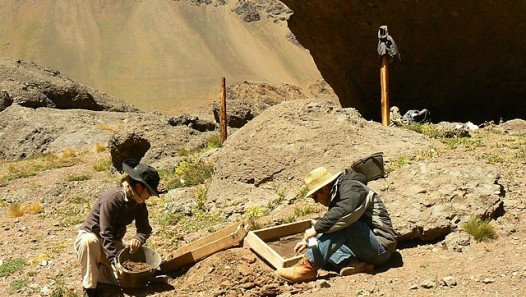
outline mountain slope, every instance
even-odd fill
[[[285,83],[304,85],[322,78],[307,50],[290,41],[291,34],[284,21],[291,12],[279,2],[267,0],[250,3],[235,1],[115,1],[92,0],[88,1],[21,1],[8,0],[0,2],[0,35],[2,39],[0,46],[0,56],[29,60],[58,69],[65,75],[81,83],[112,94],[146,111],[159,110],[169,113],[191,112],[200,107],[207,106],[218,94],[221,77],[227,77],[227,85],[246,80],[274,83]]]

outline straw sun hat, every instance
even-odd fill
[[[304,197],[311,197],[314,193],[335,180],[340,174],[340,173],[332,175],[327,168],[323,167],[318,167],[307,174],[304,180],[307,188],[308,192]]]

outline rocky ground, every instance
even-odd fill
[[[143,113],[119,100],[78,85],[45,68],[28,75],[36,67],[30,63],[9,62],[0,65],[0,74],[4,78],[0,119],[0,295],[23,296],[81,296],[79,269],[73,246],[73,240],[91,205],[101,192],[116,185],[120,160],[132,156],[157,167],[161,173],[161,196],[147,201],[154,232],[146,244],[160,253],[162,260],[169,260],[177,249],[234,223],[250,218],[255,229],[320,217],[325,209],[304,198],[303,175],[314,167],[325,166],[334,172],[347,168],[358,159],[376,152],[383,152],[388,175],[369,184],[382,198],[391,215],[400,241],[398,252],[385,267],[378,267],[371,273],[340,277],[332,272],[321,270],[318,281],[293,285],[285,283],[273,274],[274,269],[246,245],[240,244],[168,273],[165,283],[154,282],[144,288],[123,290],[115,286],[104,285],[105,296],[433,296],[522,296],[526,277],[526,223],[526,177],[526,122],[520,118],[500,124],[484,123],[479,130],[462,123],[442,123],[421,126],[388,127],[366,120],[355,110],[341,107],[324,96],[325,85],[321,84],[309,95],[293,86],[244,83],[229,89],[232,95],[228,110],[229,136],[222,146],[218,145],[218,133],[212,109],[198,116],[169,117],[157,112]],[[488,220],[496,235],[492,241],[478,241],[462,228],[473,216]]]
[[[412,157],[402,162],[403,151],[386,155],[388,168],[392,168],[389,177],[370,185],[384,197],[398,230],[407,237],[400,245],[397,256],[385,267],[376,268],[373,273],[342,277],[322,270],[318,281],[290,286],[274,276],[272,268],[247,247],[239,246],[215,254],[192,265],[171,273],[167,284],[152,284],[146,288],[121,290],[116,287],[104,286],[107,296],[377,296],[522,296],[526,271],[526,242],[524,238],[526,213],[524,164],[525,124],[521,119],[471,132],[473,142],[461,142],[448,146],[433,139],[401,128],[376,128],[379,132],[368,134],[368,141],[380,146],[385,140],[385,131],[409,144],[407,157],[415,155],[404,134],[409,133],[421,147],[430,147],[437,152],[431,156]],[[91,150],[67,151],[14,161],[3,160],[0,164],[2,183],[0,188],[1,226],[0,279],[2,295],[23,296],[80,296],[78,265],[72,247],[76,231],[91,203],[101,191],[114,185],[118,174],[109,169],[110,152],[94,145]],[[426,205],[440,203],[414,200],[427,199],[437,192],[465,190],[464,198],[474,193],[482,198],[478,184],[485,184],[485,174],[502,188],[500,210],[491,211],[491,206],[471,204],[468,210],[488,217],[498,236],[495,241],[477,242],[460,230],[460,221],[466,219],[457,213],[439,215],[448,232],[426,238],[436,227],[426,228],[426,224],[435,224],[435,220],[412,222],[421,232],[410,230],[397,214],[404,210],[394,208],[393,193],[403,193],[396,200],[411,200],[404,208],[414,208],[414,204],[421,204],[418,212],[427,213]],[[202,226],[183,227],[183,220],[169,222],[165,213],[176,208],[180,212],[195,206],[195,197],[201,186],[174,189],[148,202],[155,232],[148,243],[166,259],[178,247],[245,217],[252,206],[246,204],[244,216],[233,213],[227,218],[209,218]],[[324,211],[305,200],[287,197],[282,198],[257,220],[261,226],[277,225],[289,220],[300,206],[304,209],[311,206],[312,211],[294,216],[296,220],[317,216]],[[475,183],[462,182],[463,186],[449,190],[443,190],[455,183],[454,178],[442,180],[443,175],[436,175],[426,184],[414,173],[424,167],[434,172],[458,172],[457,179],[462,181],[465,174]],[[223,148],[208,151],[205,158],[216,161],[216,169],[225,168],[217,165],[223,150],[233,150],[234,136]],[[472,164],[464,160],[476,160],[483,173],[472,177],[461,169]],[[207,216],[194,211],[187,222],[198,222]],[[414,189],[414,184],[432,187],[427,191]],[[31,168],[34,174],[13,176]],[[15,217],[17,203],[22,206],[19,217]],[[256,128],[259,123],[255,122],[246,129]],[[455,207],[455,196],[448,192]],[[405,188],[405,192],[396,192],[395,188]],[[256,130],[238,130],[248,134]],[[366,123],[361,123],[363,129],[369,129]],[[470,166],[467,171],[478,171]],[[431,207],[431,213],[440,211]],[[403,220],[412,220],[404,215]]]

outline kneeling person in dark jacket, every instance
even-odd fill
[[[276,271],[277,275],[293,283],[316,280],[318,268],[339,271],[340,275],[347,275],[359,272],[370,271],[376,266],[381,265],[388,261],[396,248],[397,236],[392,226],[392,222],[384,205],[376,193],[366,186],[367,179],[363,174],[348,170],[343,173],[333,175],[323,166],[308,173],[305,179],[306,186],[309,191],[306,196],[312,197],[314,201],[328,207],[327,213],[310,228],[305,231],[303,240],[296,245],[294,249],[297,253],[306,251],[302,260],[294,266],[287,268],[281,268]]]
[[[118,272],[115,268],[115,262],[117,254],[124,246],[122,241],[128,225],[135,221],[137,234],[128,244],[131,253],[137,251],[151,235],[152,229],[149,222],[147,206],[144,202],[152,196],[158,196],[157,188],[160,180],[157,170],[150,166],[127,159],[123,164],[123,169],[126,174],[123,178],[120,187],[105,192],[95,201],[91,210],[78,233],[75,243],[75,250],[81,265],[82,285],[86,296],[101,296],[101,292],[97,291],[97,282],[101,282],[113,284],[118,284]]]

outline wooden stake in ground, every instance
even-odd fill
[[[381,105],[382,125],[386,127],[389,126],[389,113],[390,105],[389,96],[388,77],[389,73],[388,69],[389,61],[389,56],[384,54],[381,58],[380,76],[381,86]]]
[[[382,122],[383,126],[389,126],[390,121],[389,116],[390,109],[389,86],[389,73],[388,69],[391,58],[399,55],[398,49],[392,37],[389,36],[387,26],[380,26],[378,33],[378,37],[379,41],[377,50],[380,57],[381,64],[380,71],[381,93],[381,108]]]
[[[226,140],[227,138],[227,129],[226,108],[226,80],[223,76],[222,80],[221,91],[220,113],[220,141],[222,145]]]

